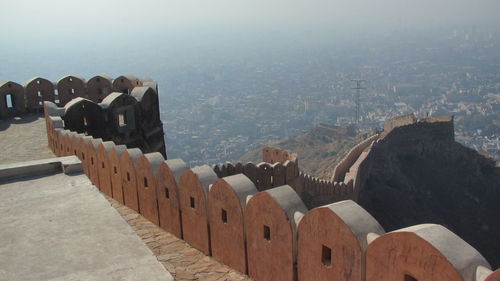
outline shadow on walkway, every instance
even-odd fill
[[[11,124],[24,124],[33,122],[40,118],[43,118],[43,113],[29,113],[19,117],[13,117],[6,119],[4,119],[0,120],[0,131],[3,131],[9,128]]]

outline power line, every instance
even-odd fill
[[[355,125],[355,129],[356,131],[359,130],[360,116],[360,91],[367,88],[361,87],[361,83],[366,81],[367,80],[355,79],[350,80],[353,82],[356,82],[356,87],[354,88],[350,88],[356,90],[355,99],[356,108],[355,113],[355,119],[354,121]]]

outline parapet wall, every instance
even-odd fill
[[[64,129],[78,133],[92,136],[97,138],[101,138],[105,141],[112,141],[119,145],[123,144],[130,148],[139,148],[145,152],[159,152],[166,158],[166,149],[164,140],[163,125],[160,118],[159,111],[159,103],[158,94],[149,87],[139,86],[133,88],[130,94],[115,92],[109,94],[99,103],[83,98],[79,97],[67,102],[64,107],[59,107],[54,103],[47,101],[44,102],[46,116],[60,117],[64,125]]]
[[[212,168],[205,166],[189,169],[181,159],[165,160],[157,153],[144,154],[138,149],[121,149],[119,145],[64,129],[61,117],[47,115],[46,120],[49,145],[56,155],[62,156],[75,154],[82,160],[85,172],[96,186],[104,193],[134,209],[161,227],[184,239],[195,227],[197,236],[186,241],[204,252],[259,281],[277,280],[302,281],[344,280],[391,281],[409,280],[430,281],[440,280],[465,281],[499,281],[500,270],[492,271],[487,261],[475,249],[443,226],[427,224],[414,226],[386,233],[372,216],[353,201],[348,200],[322,206],[313,209],[307,208],[295,190],[287,184],[259,191],[252,180],[245,176],[243,167],[234,175],[216,174]],[[232,169],[228,163],[220,174]],[[122,181],[109,180],[118,175]]]
[[[255,185],[259,191],[263,191],[275,187],[287,184],[292,185],[298,177],[300,172],[299,169],[297,156],[286,151],[268,147],[262,149],[263,155],[263,162],[256,164],[250,162],[248,163],[228,163],[213,166],[213,168],[218,177],[220,178],[242,173],[246,175]]]
[[[246,163],[228,163],[212,166],[215,172],[219,178],[230,176],[242,173],[251,180],[259,191],[263,191],[286,184],[292,187],[309,209],[330,203],[348,199],[355,199],[353,195],[353,185],[354,181],[340,182],[325,181],[301,172],[298,163],[298,159],[296,154],[281,150],[277,148],[265,147],[262,150],[263,163],[255,164],[250,162]]]
[[[349,170],[357,160],[360,156],[362,152],[368,148],[375,140],[379,138],[379,134],[372,136],[361,142],[351,149],[348,153],[336,166],[333,172],[332,181],[337,182],[344,181],[345,177]]]
[[[157,83],[149,78],[138,78],[132,75],[123,75],[113,79],[105,75],[99,75],[87,80],[81,77],[74,75],[68,75],[60,79],[56,82],[52,82],[42,77],[34,77],[21,84],[11,81],[0,81],[0,118],[4,118],[12,116],[19,116],[26,112],[38,112],[43,110],[43,102],[48,101],[54,103],[59,106],[64,107],[71,100],[78,97],[84,98],[92,101],[98,103],[102,102],[106,96],[113,92],[117,92],[131,94],[133,88],[144,86],[151,88],[158,93]]]
[[[398,116],[388,120],[384,123],[384,128],[382,133],[381,136],[383,138],[395,128],[415,123],[418,119],[413,115],[415,114],[407,114],[409,115]]]

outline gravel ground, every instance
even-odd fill
[[[1,146],[0,155],[0,164],[4,164],[43,159],[56,157],[49,148],[48,149],[45,121],[42,114],[27,114],[22,117],[13,118],[0,120],[0,142]]]

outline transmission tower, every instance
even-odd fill
[[[356,90],[355,99],[356,108],[355,113],[355,121],[354,119],[355,126],[355,130],[358,131],[359,130],[360,114],[360,91],[367,88],[361,87],[361,83],[367,81],[365,80],[355,79],[351,80],[351,81],[356,83],[356,87],[352,88],[350,88]]]

